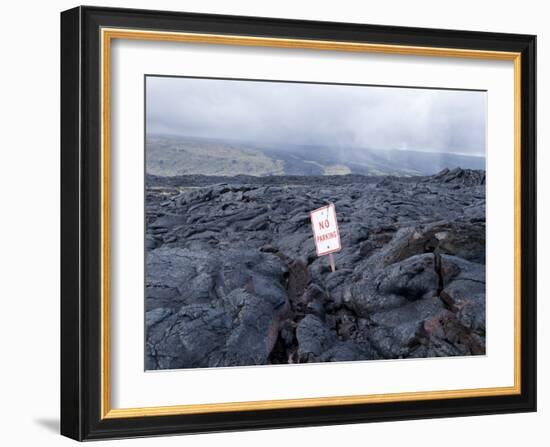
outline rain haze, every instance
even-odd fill
[[[257,146],[306,145],[445,153],[484,157],[486,137],[486,92],[470,91],[298,83],[205,79],[147,76],[146,81],[146,122],[148,135],[166,135],[238,141]]]

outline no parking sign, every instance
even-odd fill
[[[316,249],[318,256],[330,255],[330,260],[332,271],[335,271],[335,265],[333,253],[341,250],[340,238],[335,208],[334,204],[330,204],[310,212],[311,221]]]

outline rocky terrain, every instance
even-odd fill
[[[358,175],[321,176],[219,177],[194,176],[164,177],[147,176],[146,196],[146,369],[162,369],[449,356],[485,354],[485,172],[458,168],[427,177],[370,177]],[[329,202],[335,203],[343,250],[335,254],[336,272],[331,272],[327,257],[316,256],[308,212]]]

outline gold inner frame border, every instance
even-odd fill
[[[363,43],[297,39],[255,37],[242,35],[224,35],[113,28],[101,28],[101,118],[101,180],[101,329],[100,333],[101,349],[100,371],[101,399],[101,419],[210,413],[217,412],[251,411],[394,402],[513,395],[521,393],[521,53],[509,52]],[[514,385],[506,387],[482,388],[361,395],[333,396],[310,398],[271,400],[125,408],[111,408],[110,291],[110,174],[111,133],[110,102],[111,43],[113,39],[119,39],[268,47],[369,53],[514,61],[514,67]]]

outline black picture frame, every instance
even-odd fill
[[[79,440],[307,426],[536,411],[536,92],[536,36],[525,35],[293,20],[92,7],[78,7],[61,13],[61,361],[61,434]],[[101,236],[102,206],[100,141],[101,137],[100,30],[105,27],[230,35],[412,46],[519,53],[521,57],[521,163],[521,273],[520,390],[517,394],[344,405],[330,405],[250,411],[231,411],[176,415],[108,418],[102,417],[101,348]]]

